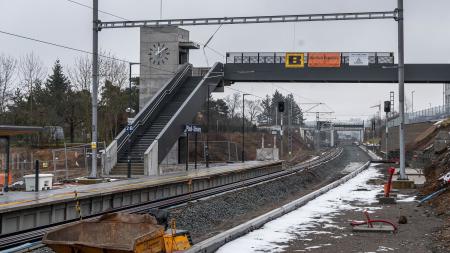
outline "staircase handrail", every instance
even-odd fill
[[[129,134],[126,133],[126,129],[123,129],[117,137],[117,151],[119,152],[127,142],[129,138],[135,134],[139,127],[147,123],[147,121],[152,114],[158,109],[160,105],[165,99],[169,95],[179,86],[181,82],[184,78],[189,72],[192,68],[192,64],[186,64],[181,66],[174,77],[155,95],[153,99],[147,103],[143,110],[140,111],[134,119],[131,125],[132,127],[132,132]]]

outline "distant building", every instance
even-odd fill
[[[445,83],[444,86],[444,101],[445,105],[449,105],[450,103],[450,83]]]

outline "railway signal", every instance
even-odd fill
[[[279,103],[278,101],[278,112],[284,112],[285,110],[285,102],[284,101],[280,101]]]

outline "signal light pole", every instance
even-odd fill
[[[389,132],[388,121],[388,116],[391,111],[391,102],[389,101],[384,101],[384,111],[386,115],[385,130],[385,160],[387,160],[389,159],[388,152],[388,136]]]

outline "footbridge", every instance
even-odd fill
[[[398,71],[397,64],[394,64],[394,54],[389,52],[367,52],[361,53],[355,52],[331,53],[299,52],[295,53],[275,52],[231,52],[226,54],[226,63],[224,67],[224,78],[228,83],[239,82],[297,82],[320,83],[398,83]],[[405,64],[405,82],[410,83],[442,83],[449,82],[450,78],[450,64]],[[361,61],[356,63],[354,59],[358,60],[358,56]]]

